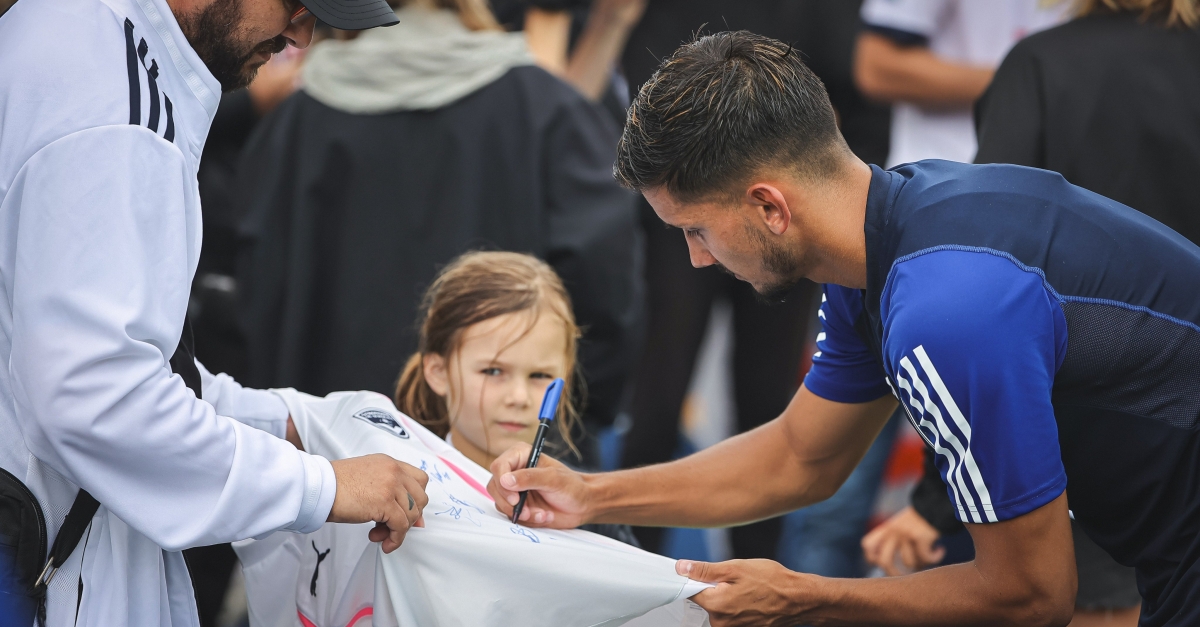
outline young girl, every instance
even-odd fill
[[[556,378],[563,378],[567,383],[555,422],[563,442],[574,450],[571,433],[578,420],[576,400],[581,386],[575,369],[577,341],[580,335],[566,290],[556,273],[545,263],[529,255],[507,252],[472,252],[459,257],[440,273],[425,295],[421,308],[419,348],[402,371],[394,399],[397,409],[415,419],[484,468],[489,468],[495,458],[516,443],[533,441],[538,425],[537,415],[546,388]]]
[[[498,514],[485,488],[487,473],[466,461],[488,468],[495,457],[515,443],[533,441],[542,397],[551,380],[562,377],[567,383],[556,421],[562,440],[570,447],[578,390],[575,353],[579,333],[563,283],[545,263],[525,254],[478,251],[461,256],[442,271],[427,292],[421,309],[420,348],[402,371],[393,409],[387,398],[373,392],[336,392],[321,399],[292,390],[276,390],[292,417],[289,441],[332,460],[381,453],[426,472],[428,503],[421,510],[425,528],[411,530],[402,547],[386,556],[368,540],[371,525],[327,525],[310,534],[277,533],[265,539],[238,543],[254,624],[336,627],[372,624],[433,625],[615,625],[653,609],[658,617],[641,625],[700,625],[704,616],[687,619],[684,600],[701,589],[675,573],[673,561],[583,533],[527,529]],[[583,528],[634,545],[628,526],[591,524]]]

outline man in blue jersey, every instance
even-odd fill
[[[898,402],[935,455],[949,495],[976,543],[976,560],[896,578],[860,580],[828,579],[788,571],[772,561],[679,562],[680,573],[719,585],[694,599],[710,612],[714,625],[1065,625],[1071,620],[1076,584],[1070,516],[1114,558],[1137,569],[1144,627],[1200,625],[1200,249],[1160,224],[1120,204],[1066,183],[1058,174],[1027,168],[924,161],[886,171],[863,164],[846,149],[823,87],[789,46],[744,32],[713,35],[679,49],[642,89],[629,114],[616,170],[621,181],[643,192],[663,222],[683,230],[694,266],[720,265],[769,297],[804,277],[826,284],[821,333],[812,371],[782,417],[676,463],[584,476],[545,458],[537,469],[523,469],[529,448],[515,448],[496,461],[491,489],[501,511],[510,512],[520,490],[531,491],[521,522],[531,526],[571,527],[588,521],[680,526],[733,526],[827,499],[853,469]]]

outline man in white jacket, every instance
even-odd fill
[[[49,583],[47,610],[48,625],[197,625],[195,601],[180,549],[259,536],[280,529],[311,533],[326,522],[378,522],[370,537],[394,551],[425,505],[425,473],[381,455],[331,462],[300,451],[284,440],[289,424],[287,407],[271,393],[244,389],[224,375],[212,376],[191,359],[185,313],[202,234],[196,171],[221,91],[246,85],[258,67],[286,45],[307,46],[316,17],[341,28],[365,28],[395,21],[384,0],[229,0],[21,0],[0,19],[0,371],[0,466],[30,487],[45,514],[48,540],[52,541],[81,488],[101,503],[80,543]]]

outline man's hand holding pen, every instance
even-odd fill
[[[498,457],[491,466],[493,476],[488,485],[488,491],[495,500],[497,510],[510,517],[522,491],[529,491],[524,509],[520,515],[519,522],[529,527],[573,528],[589,522],[589,487],[586,475],[577,472],[549,456],[543,454],[537,468],[524,468],[532,450],[532,445],[522,443],[513,447]]]

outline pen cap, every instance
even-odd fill
[[[558,408],[565,385],[563,378],[557,378],[547,387],[538,416],[539,420],[553,420],[557,413]]]

